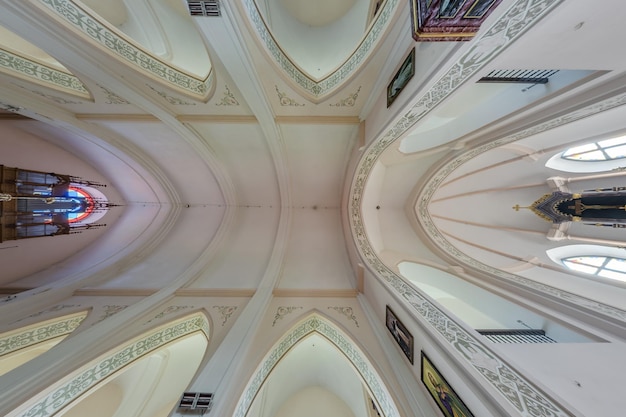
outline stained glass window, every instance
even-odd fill
[[[568,149],[561,155],[564,159],[576,161],[587,161],[591,162],[596,161],[608,161],[610,160],[626,158],[626,136],[619,137],[573,147]]]
[[[576,257],[570,257],[562,260],[563,264],[568,268],[575,271],[594,275],[602,277],[626,282],[626,259],[607,256],[578,256]]]

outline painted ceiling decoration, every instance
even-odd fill
[[[319,102],[346,84],[370,56],[384,33],[388,28],[399,1],[395,0],[387,0],[379,11],[373,23],[360,43],[346,61],[335,70],[320,79],[316,79],[302,69],[281,49],[280,45],[274,37],[260,13],[255,0],[244,0],[243,5],[253,28],[257,32],[258,40],[263,43],[266,51],[289,79],[313,102]]]
[[[214,89],[214,72],[211,68],[208,76],[204,79],[199,79],[177,68],[156,55],[147,51],[125,36],[106,22],[102,22],[98,17],[90,15],[71,0],[33,0],[44,10],[63,19],[65,24],[85,34],[93,41],[111,53],[119,60],[146,74],[163,85],[173,89],[199,101],[205,102],[209,99],[209,95]]]
[[[20,55],[16,54],[4,49],[0,49],[0,71],[11,76],[29,81],[33,81],[38,84],[63,93],[89,100],[93,99],[86,86],[75,76],[68,72],[61,71],[51,66]]]

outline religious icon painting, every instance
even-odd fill
[[[386,307],[386,326],[397,343],[412,365],[414,363],[413,346],[413,337],[400,320],[396,316],[388,305]]]
[[[473,417],[473,415],[457,394],[435,367],[422,350],[421,355],[421,380],[445,417]]]

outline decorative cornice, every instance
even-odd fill
[[[0,339],[0,356],[61,336],[71,334],[89,314],[86,310],[81,312],[72,314],[49,320],[9,332],[5,333]]]
[[[176,118],[181,122],[203,122],[226,123],[234,123],[238,124],[247,123],[256,123],[258,122],[255,116],[251,115],[213,115],[204,114],[200,115],[181,115]]]
[[[73,292],[73,296],[96,296],[105,297],[128,296],[141,296],[146,297],[154,294],[159,291],[155,289],[134,289],[130,288],[126,289],[122,288],[118,289],[109,289],[104,288],[100,289],[79,289]]]
[[[174,295],[181,297],[219,297],[217,298],[226,297],[242,297],[247,298],[251,297],[255,294],[256,290],[254,289],[240,289],[236,288],[230,289],[226,288],[222,289],[203,289],[187,288],[183,288],[176,291]]]
[[[196,313],[152,330],[126,344],[121,345],[112,352],[87,365],[51,390],[46,394],[20,411],[17,417],[48,417],[53,415],[71,402],[85,393],[90,389],[116,372],[136,360],[153,352],[159,348],[184,336],[201,331],[208,339],[209,335],[209,324],[206,317],[200,313]]]
[[[335,298],[353,298],[358,295],[358,291],[355,289],[331,289],[327,290],[319,289],[273,289],[273,296],[278,297],[313,297],[320,298],[324,297]]]
[[[272,370],[292,347],[311,334],[316,333],[324,337],[338,348],[353,365],[364,383],[369,389],[378,406],[386,417],[398,417],[399,413],[388,392],[374,368],[357,346],[341,330],[319,315],[313,314],[292,328],[272,349],[265,357],[253,375],[240,398],[233,417],[245,417],[255,397]]]
[[[267,51],[276,63],[292,81],[303,89],[312,97],[318,99],[337,89],[356,72],[364,61],[368,58],[387,26],[399,1],[397,0],[387,0],[382,9],[378,13],[373,24],[359,45],[349,58],[333,72],[321,80],[316,80],[297,66],[291,60],[282,50],[272,35],[261,15],[254,0],[244,0],[244,7],[247,15],[260,40],[264,45]]]
[[[562,0],[518,0],[484,33],[456,63],[400,118],[382,135],[369,146],[362,156],[355,171],[356,175],[351,186],[348,211],[352,234],[362,259],[385,286],[408,306],[412,307],[411,312],[416,319],[434,329],[439,335],[458,356],[465,359],[512,406],[524,417],[565,417],[570,415],[568,411],[533,385],[474,336],[432,303],[427,298],[397,275],[380,260],[368,240],[363,221],[361,209],[363,195],[368,178],[376,162],[385,150],[464,82],[472,76],[518,37],[558,4]]]
[[[61,71],[45,64],[24,57],[0,48],[0,71],[12,76],[39,84],[55,90],[86,99],[91,99],[91,95],[83,83],[75,76],[69,73]]]
[[[351,124],[358,125],[362,122],[357,116],[276,116],[275,119],[276,123],[283,124]]]
[[[78,30],[122,61],[132,64],[138,70],[158,79],[166,85],[177,88],[198,99],[204,101],[211,90],[215,71],[211,70],[206,79],[199,79],[188,74],[163,61],[158,57],[136,45],[132,40],[128,39],[107,23],[99,21],[97,16],[90,15],[71,0],[36,0],[62,19],[69,25]]]

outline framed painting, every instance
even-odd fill
[[[413,337],[402,323],[388,305],[386,307],[386,326],[399,346],[412,365],[414,363],[413,346]]]
[[[445,417],[473,417],[473,415],[460,398],[428,358],[422,350],[421,355],[421,380]]]
[[[397,97],[414,75],[415,71],[415,49],[414,47],[404,60],[402,64],[388,85],[387,90],[387,107],[390,107]]]

